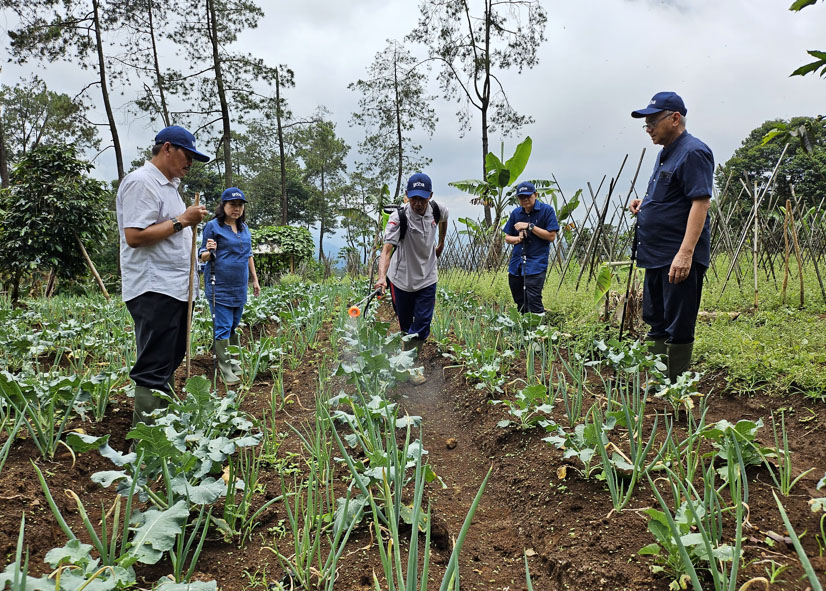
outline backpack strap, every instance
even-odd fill
[[[434,220],[437,226],[439,225],[441,218],[441,209],[436,202],[431,199],[430,202],[433,212]]]
[[[406,235],[408,228],[408,222],[404,206],[402,206],[398,209],[399,217],[400,231],[399,242],[403,241]]]

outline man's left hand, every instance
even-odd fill
[[[688,278],[692,263],[692,257],[693,253],[687,252],[679,251],[672,261],[669,273],[669,283],[680,283]]]
[[[253,295],[257,298],[260,294],[260,285],[259,283],[256,279],[252,284],[253,290]]]
[[[437,258],[441,256],[442,253],[444,248],[444,244],[442,243],[443,244],[438,244],[435,250],[435,251]]]
[[[514,225],[514,229],[521,232],[522,230],[526,230],[529,226],[529,222],[516,222]]]

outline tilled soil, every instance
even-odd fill
[[[542,440],[544,433],[537,429],[525,432],[496,426],[507,414],[501,405],[495,406],[428,342],[420,355],[429,381],[418,387],[403,383],[394,394],[405,412],[423,417],[423,437],[428,461],[444,483],[428,484],[425,502],[432,509],[432,557],[429,589],[438,587],[455,539],[486,472],[493,471],[459,559],[463,590],[526,590],[525,554],[536,590],[668,590],[669,578],[651,573],[652,558],[638,556],[636,551],[655,540],[647,530],[644,509],[659,506],[646,483],[640,483],[628,509],[614,513],[605,483],[582,477],[578,466]],[[31,464],[34,460],[43,472],[57,502],[74,531],[85,537],[76,508],[63,491],[73,489],[88,507],[111,506],[115,492],[92,483],[90,474],[112,466],[95,452],[78,455],[75,463],[67,452],[59,451],[53,462],[40,459],[31,441],[19,440],[0,476],[0,550],[4,564],[13,561],[21,515],[26,513],[26,541],[33,576],[50,570],[42,560],[47,551],[67,541],[49,510]],[[822,557],[814,536],[819,530],[819,515],[811,512],[806,501],[825,494],[814,487],[826,471],[825,453],[826,409],[823,403],[801,398],[777,399],[757,394],[744,399],[724,393],[725,376],[706,376],[701,389],[709,398],[708,421],[762,418],[767,423],[770,411],[785,407],[796,473],[814,467],[782,501],[818,573],[826,582],[826,558]],[[198,564],[197,580],[217,580],[222,590],[237,591],[267,587],[285,575],[271,548],[290,554],[290,541],[283,504],[276,503],[265,512],[250,541],[242,547],[214,536],[209,539]],[[771,561],[789,566],[770,587],[755,581],[751,589],[803,590],[808,587],[793,548],[784,543],[785,529],[772,496],[771,480],[764,468],[749,471],[749,512],[744,544],[746,558],[740,581],[767,576]],[[277,418],[276,431],[286,435],[278,454],[300,471],[302,448],[287,424],[297,427],[313,419],[318,370],[324,347],[310,353],[298,370],[285,370],[284,381],[288,403]],[[373,575],[384,581],[379,555],[371,530],[364,524],[354,532],[341,559],[335,588],[344,591],[373,589]],[[125,450],[133,400],[122,396],[113,399],[105,420],[98,424],[72,424],[94,434],[111,433],[110,445]],[[245,400],[244,409],[258,418],[268,406],[273,379],[261,374]],[[171,571],[168,561],[136,568],[141,586],[148,587]],[[265,468],[260,503],[281,493],[281,482],[275,465]],[[210,358],[194,359],[193,373],[212,373]],[[762,444],[771,445],[769,427],[761,429]],[[342,488],[347,480],[343,467],[339,473]],[[178,386],[184,382],[179,369]]]

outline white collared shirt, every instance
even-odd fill
[[[400,225],[398,209],[391,214],[385,229],[384,242],[392,244],[397,247],[391,259],[387,275],[391,283],[403,291],[414,292],[436,283],[438,279],[437,258],[435,252],[438,234],[438,226],[433,215],[432,207],[428,206],[423,216],[418,215],[407,202],[404,206],[407,220],[407,230],[404,240],[400,241]],[[448,211],[445,205],[438,204],[440,211],[440,224],[448,221]]]
[[[189,226],[152,246],[130,247],[126,242],[124,228],[144,229],[154,224],[163,222],[184,213],[186,207],[177,190],[180,179],[169,180],[152,162],[146,162],[143,167],[129,174],[121,181],[116,200],[117,219],[120,239],[120,255],[122,282],[122,300],[128,301],[146,292],[161,293],[182,301],[187,301],[192,240],[192,230]]]

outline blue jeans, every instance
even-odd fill
[[[693,342],[697,315],[699,310],[704,276],[707,268],[694,262],[687,278],[679,283],[669,283],[668,278],[670,266],[645,270],[643,306],[643,320],[651,326],[648,336],[655,339],[665,337],[675,344],[685,344]]]
[[[208,301],[213,314],[214,322],[214,340],[220,340],[229,339],[239,324],[243,313],[244,306],[226,306],[216,302],[213,308],[212,300]]]
[[[435,306],[436,296],[436,283],[415,292],[408,292],[400,289],[389,282],[393,306],[399,321],[401,331],[406,334],[418,334],[418,338],[424,340],[429,336],[431,323]]]

